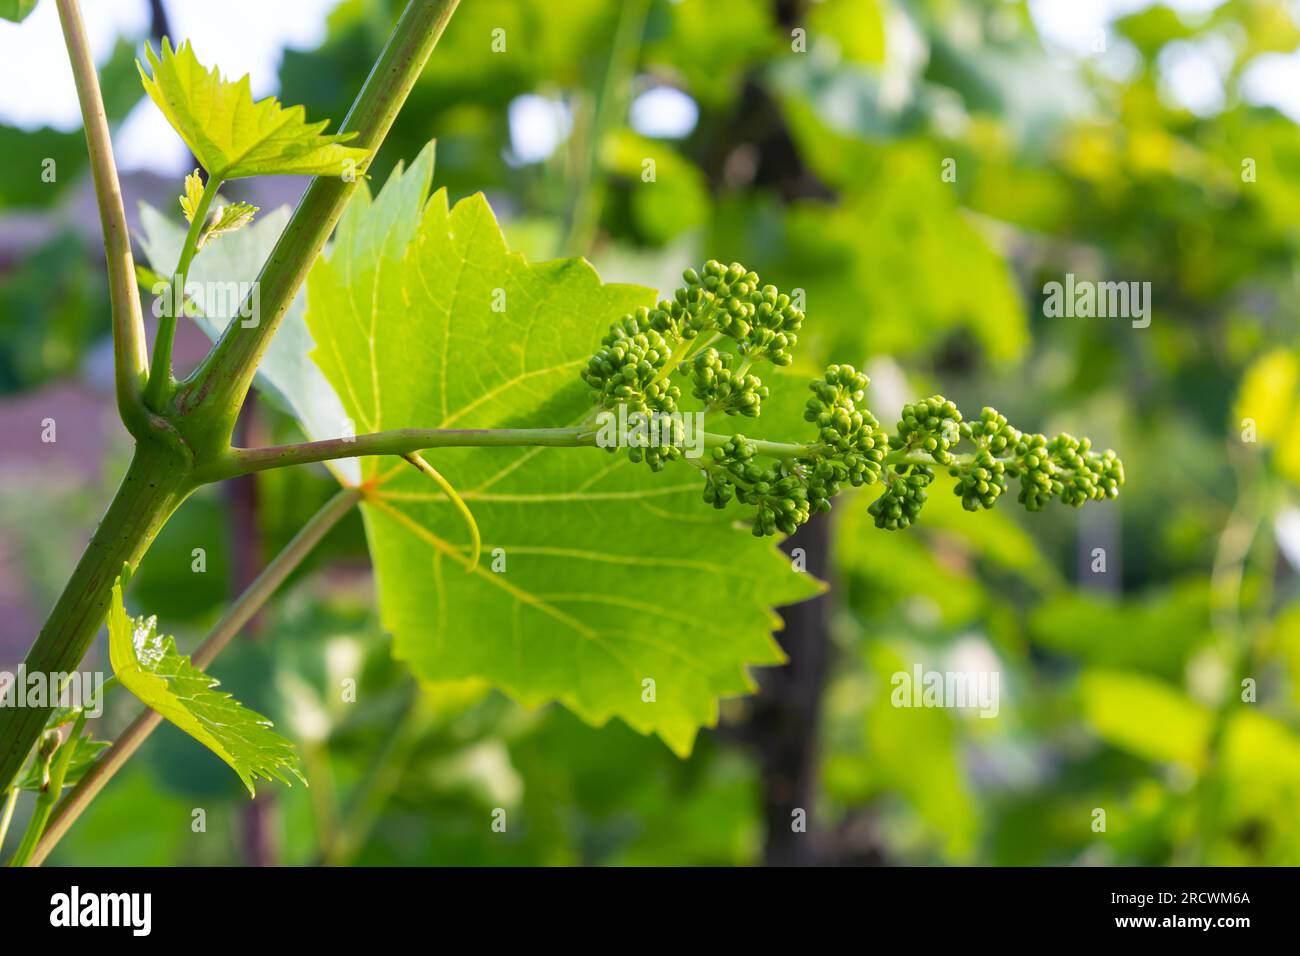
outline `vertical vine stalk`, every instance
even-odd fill
[[[600,212],[603,189],[598,171],[603,140],[611,128],[621,119],[636,65],[649,4],[647,0],[626,0],[621,4],[606,68],[594,99],[580,115],[574,137],[569,182],[570,201],[560,247],[555,251],[560,255],[583,255],[590,249]]]
[[[20,791],[17,786],[12,786],[5,794],[3,809],[0,809],[0,850],[2,848],[10,826]]]
[[[369,769],[353,795],[346,813],[331,841],[322,848],[320,863],[329,866],[344,866],[349,865],[372,831],[388,801],[399,788],[402,776],[420,739],[426,716],[418,683],[408,679],[384,746],[374,759]]]
[[[116,393],[119,410],[129,430],[138,419],[139,399],[146,367],[145,333],[133,258],[111,138],[95,65],[77,0],[55,0],[71,65],[84,124],[91,169],[102,227],[109,280],[113,334]]]
[[[1272,599],[1272,574],[1269,565],[1276,560],[1276,545],[1271,535],[1264,534],[1265,546],[1258,544],[1274,506],[1274,485],[1259,472],[1258,462],[1236,462],[1238,498],[1218,541],[1211,577],[1211,623],[1228,664],[1223,693],[1212,714],[1205,749],[1204,763],[1196,788],[1197,835],[1189,860],[1199,865],[1209,865],[1212,839],[1219,827],[1224,789],[1222,777],[1223,751],[1242,679],[1250,675],[1257,649],[1257,636]],[[1255,610],[1248,620],[1243,608],[1244,581],[1253,560],[1263,575],[1263,586],[1255,599]]]

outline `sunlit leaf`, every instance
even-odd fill
[[[201,65],[187,40],[175,52],[164,38],[160,58],[148,45],[145,52],[152,74],[139,67],[144,88],[210,176],[225,180],[264,174],[340,175],[348,171],[359,172],[368,158],[368,150],[340,145],[355,134],[322,134],[328,122],[306,123],[303,107],[284,108],[273,96],[253,102],[247,75],[235,82],[224,79],[216,68],[210,70]]]
[[[1240,429],[1243,440],[1256,442],[1274,449],[1274,460],[1277,470],[1292,481],[1300,483],[1300,358],[1290,349],[1278,348],[1263,355],[1249,367],[1242,381],[1233,424]]]
[[[270,722],[218,688],[219,682],[191,665],[189,657],[178,654],[173,637],[158,635],[155,618],[130,618],[124,608],[120,581],[114,584],[108,619],[110,657],[117,679],[137,698],[205,746],[235,770],[252,796],[256,777],[292,784],[293,777],[305,783],[292,743],[271,730]]]

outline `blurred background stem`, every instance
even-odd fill
[[[1253,706],[1259,690],[1247,702],[1243,685],[1248,678],[1258,683],[1257,652],[1272,606],[1278,549],[1271,524],[1279,502],[1279,488],[1262,467],[1257,456],[1240,447],[1228,447],[1228,457],[1234,463],[1238,498],[1220,537],[1211,577],[1212,621],[1219,639],[1224,672],[1220,696],[1212,712],[1203,764],[1195,792],[1196,832],[1187,849],[1188,861],[1203,866],[1215,865],[1211,850],[1219,839],[1227,781],[1224,767],[1226,739],[1235,718],[1242,713],[1242,706]],[[1256,588],[1247,602],[1244,588],[1250,571]]]
[[[570,168],[566,177],[571,200],[566,210],[557,255],[585,255],[590,249],[596,234],[606,188],[605,177],[601,171],[601,152],[606,135],[623,125],[635,78],[642,35],[650,0],[625,0],[619,6],[619,14],[602,80],[594,95],[585,96],[575,105],[570,150]]]
[[[403,774],[419,741],[426,717],[419,682],[409,677],[402,686],[389,730],[364,777],[352,795],[333,840],[323,845],[320,862],[329,866],[348,866],[368,839],[385,806],[401,786]]]

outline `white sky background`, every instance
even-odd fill
[[[1223,38],[1208,38],[1205,42],[1168,44],[1159,60],[1168,97],[1200,115],[1211,115],[1225,104],[1221,76],[1230,62],[1230,52]],[[1152,0],[1029,0],[1032,13],[1044,40],[1084,56],[1092,55],[1094,38],[1114,19],[1153,5]],[[1257,57],[1242,77],[1242,93],[1252,103],[1274,106],[1300,123],[1300,53],[1268,54]],[[1215,10],[1224,0],[1162,0],[1190,22]],[[1293,9],[1300,9],[1300,0],[1290,0]]]
[[[284,47],[313,48],[324,39],[325,16],[338,0],[167,0],[166,8],[174,37],[194,38],[201,61],[218,64],[229,77],[248,74],[256,97],[277,93],[277,72]],[[53,1],[44,0],[22,26],[0,23],[0,121],[29,128],[46,124],[69,130],[79,125],[78,107]],[[1046,42],[1084,56],[1091,55],[1096,37],[1114,18],[1151,5],[1152,0],[1029,0],[1033,16]],[[1170,45],[1160,61],[1168,97],[1206,116],[1223,106],[1222,68],[1227,50],[1222,40]],[[144,99],[114,137],[118,160],[124,169],[146,168],[169,174],[183,172],[187,152],[151,103]],[[518,161],[535,162],[545,158],[567,136],[568,118],[565,110],[538,97],[522,98],[511,109],[512,152]],[[1260,56],[1244,78],[1244,94],[1253,102],[1276,106],[1300,123],[1300,54]],[[117,36],[142,37],[148,28],[147,0],[91,0],[83,4],[83,14],[97,61],[106,60]],[[690,99],[662,88],[645,93],[633,103],[634,126],[645,134],[673,137],[687,134],[697,117]],[[1163,0],[1168,5],[1188,16],[1204,15],[1223,0]],[[1124,50],[1113,50],[1112,66],[1124,70]]]

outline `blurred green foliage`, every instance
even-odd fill
[[[91,342],[109,328],[108,285],[99,271],[85,268],[86,251],[69,223],[54,216],[53,235],[31,249],[0,280],[0,394],[22,390],[74,370]],[[62,131],[44,127],[31,131],[0,124],[0,210],[50,208],[66,198],[70,186],[83,182],[88,163],[84,134],[80,130]],[[119,38],[101,72],[101,90],[109,123],[120,123],[142,96],[132,43]]]

